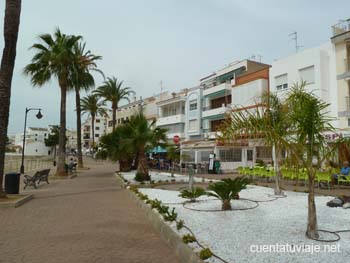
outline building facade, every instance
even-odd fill
[[[45,146],[45,139],[48,137],[49,133],[49,128],[28,127],[26,130],[25,149],[24,154],[27,156],[45,156],[50,155],[51,151],[50,147]],[[15,145],[19,146],[22,150],[23,144],[23,133],[18,133],[15,137]]]

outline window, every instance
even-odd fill
[[[99,134],[95,134],[95,137],[98,138],[99,136]]]
[[[100,123],[100,119],[96,119],[96,123]]]
[[[100,127],[96,127],[95,130],[100,130]]]
[[[197,100],[193,100],[189,102],[189,106],[190,110],[197,110]]]
[[[314,66],[310,66],[302,69],[299,69],[299,75],[301,80],[306,82],[306,84],[311,84],[315,82]]]
[[[270,147],[256,147],[256,158],[259,159],[271,159],[272,157],[272,148]]]
[[[253,150],[247,150],[247,161],[253,161]]]
[[[348,127],[350,127],[350,118],[348,118]]]
[[[241,162],[242,160],[242,149],[240,148],[235,148],[233,149],[229,149],[219,150],[219,155],[220,161],[225,162]]]
[[[190,120],[189,123],[189,130],[197,130],[198,128],[198,120]]]
[[[108,127],[112,127],[113,125],[113,121],[108,121]],[[119,124],[119,120],[118,118],[118,122]]]
[[[283,75],[276,76],[275,79],[275,85],[277,90],[287,89],[288,87],[288,74],[281,74]]]
[[[214,153],[211,151],[202,151],[201,150],[200,155],[201,162],[208,162],[209,160],[209,155]]]

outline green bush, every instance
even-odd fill
[[[186,189],[181,191],[179,195],[181,197],[186,199],[190,199],[190,202],[195,202],[197,198],[205,194],[205,190],[203,188],[199,187],[196,187],[192,189]]]
[[[231,210],[231,203],[230,203],[232,199],[239,199],[239,192],[244,189],[246,189],[246,186],[249,184],[250,180],[244,177],[237,177],[234,179],[224,179],[219,182],[213,183],[215,184],[210,184],[208,187],[209,192],[207,192],[207,195],[210,196],[215,197],[222,201],[222,210]]]
[[[266,165],[263,160],[259,159],[255,159],[257,160],[255,162],[257,166],[260,166],[265,167]]]
[[[138,173],[137,172],[134,178],[135,181],[139,182],[150,181],[151,179],[150,175],[145,175]]]
[[[183,242],[187,244],[190,243],[195,242],[196,240],[196,239],[193,235],[189,234],[187,234],[182,237]]]
[[[163,217],[165,221],[169,221],[171,222],[176,221],[177,217],[177,213],[175,212],[175,208],[173,208],[171,212],[167,211],[163,216]]]
[[[204,248],[206,249],[202,249],[199,254],[200,259],[205,260],[213,256],[213,254],[209,248]]]
[[[161,202],[160,200],[156,199],[152,200],[150,200],[150,204],[152,209],[158,209],[160,208],[162,203]]]
[[[184,225],[184,221],[183,220],[179,220],[176,224],[176,226],[177,230],[178,230],[182,229]]]

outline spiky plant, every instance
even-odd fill
[[[242,177],[238,177],[234,179],[223,179],[222,181],[209,185],[207,195],[210,196],[217,198],[222,201],[222,210],[231,210],[231,200],[235,199],[239,199],[239,192],[244,189],[246,189],[246,187],[249,183],[250,182],[248,178]]]
[[[190,199],[190,202],[196,202],[196,198],[197,198],[205,194],[205,190],[203,188],[199,187],[196,187],[192,189],[185,189],[180,192],[179,197],[185,198],[186,199]]]

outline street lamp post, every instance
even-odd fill
[[[39,108],[26,108],[25,111],[25,116],[24,129],[23,140],[22,151],[22,155],[20,171],[21,174],[24,174],[24,157],[25,145],[26,133],[27,115],[29,111],[34,110],[38,110],[38,113],[36,115],[37,119],[40,119],[44,116],[41,113],[41,109]]]

